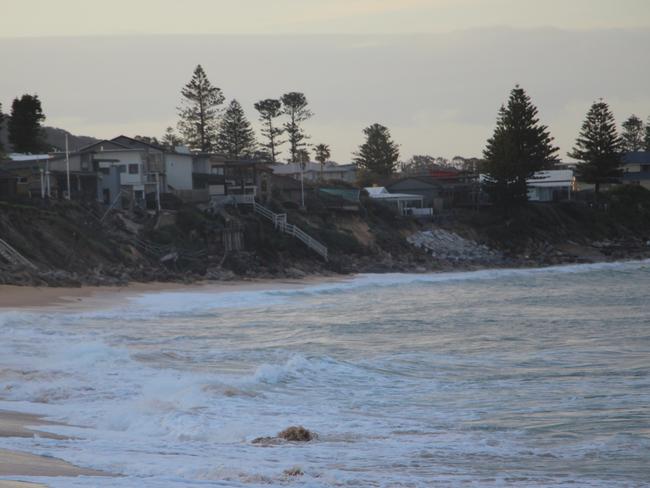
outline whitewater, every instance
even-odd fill
[[[650,486],[650,261],[527,269],[430,274],[361,275],[338,283],[238,291],[166,291],[134,296],[101,310],[0,311],[0,409],[41,414],[67,425],[50,425],[38,428],[70,439],[0,438],[0,447],[54,457],[117,475],[109,478],[32,478],[53,487],[361,486],[378,487],[471,486],[598,487]],[[273,436],[290,425],[303,425],[319,435],[310,443],[254,444],[255,437]],[[284,470],[300,469],[302,476],[288,476]]]

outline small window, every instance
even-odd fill
[[[641,166],[641,172],[645,173],[650,172],[650,166],[649,164],[645,164]]]
[[[99,170],[101,174],[108,175],[109,173],[109,168],[107,167],[100,167]]]
[[[28,178],[23,176],[19,176],[21,177],[18,177],[17,182],[19,184],[27,184],[28,182]]]
[[[218,175],[224,175],[224,169],[222,166],[212,165],[211,168],[211,174]]]
[[[121,174],[126,172],[126,165],[119,165],[118,168],[119,173]]]
[[[139,174],[139,165],[137,164],[129,164],[128,166],[128,170],[129,174]]]

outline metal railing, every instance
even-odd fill
[[[253,207],[254,211],[272,222],[275,228],[283,232],[296,238],[305,244],[309,248],[313,250],[327,261],[328,259],[328,248],[295,225],[288,223],[286,214],[276,214],[266,207],[258,203],[253,201]]]
[[[29,267],[33,269],[37,269],[37,267],[5,241],[0,238],[0,256],[4,258],[8,263],[15,265],[21,265]]]

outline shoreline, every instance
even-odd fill
[[[219,293],[223,292],[264,290],[270,287],[281,289],[286,288],[300,288],[312,285],[345,282],[356,275],[324,276],[313,275],[298,279],[289,279],[285,278],[271,279],[266,278],[225,281],[198,281],[193,283],[177,282],[153,282],[145,283],[135,282],[122,286],[43,287],[31,286],[6,285],[0,284],[0,312],[15,310],[36,310],[49,309],[53,311],[99,309],[110,308],[115,305],[114,299],[126,299],[153,293],[169,291],[178,292],[186,292],[207,291]]]
[[[211,280],[155,282],[133,282],[123,285],[83,285],[79,287],[29,286],[0,284],[0,312],[19,310],[83,311],[90,309],[109,309],[115,306],[115,299],[127,299],[160,292],[188,293],[202,291],[218,293],[248,291],[261,291],[270,289],[300,289],[311,285],[344,283],[364,274],[372,274],[381,275],[398,273],[420,275],[450,273],[462,273],[480,271],[526,269],[543,269],[568,266],[639,262],[650,260],[650,252],[623,259],[608,259],[580,260],[552,264],[528,262],[498,266],[491,265],[457,266],[446,266],[438,269],[418,268],[379,272],[343,274],[322,276],[318,274],[308,275],[298,278],[245,278],[223,281]]]
[[[26,452],[1,448],[0,453],[0,477],[58,477],[63,476],[67,477],[88,476],[112,476],[111,474],[77,466],[57,458],[36,455]],[[5,410],[0,410],[0,437],[10,438],[21,437],[40,437],[61,440],[67,439],[66,437],[38,430],[34,427],[50,425],[62,425],[61,423],[48,421],[38,415],[24,413]],[[44,487],[44,485],[5,479],[0,479],[0,488],[37,487]]]

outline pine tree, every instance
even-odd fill
[[[256,144],[253,130],[241,106],[237,100],[232,100],[229,106],[225,112],[221,121],[217,138],[217,148],[222,152],[230,157],[237,158],[245,156],[251,156],[255,150]]]
[[[376,123],[364,129],[364,133],[366,137],[366,142],[360,146],[359,150],[355,155],[354,161],[360,167],[373,175],[383,177],[392,175],[396,168],[399,155],[398,145],[392,141],[389,129],[382,125]]]
[[[24,153],[38,153],[47,149],[44,137],[44,133],[42,123],[45,119],[38,96],[25,94],[20,99],[16,98],[13,102],[11,115],[8,122],[9,140],[15,152]]]
[[[597,199],[601,183],[610,181],[620,175],[622,139],[617,134],[615,119],[606,102],[602,101],[593,103],[582,126],[580,134],[572,151],[567,155],[581,162],[577,167],[577,176],[586,182],[594,184]]]
[[[644,136],[645,129],[643,121],[633,113],[622,125],[623,130],[621,134],[623,152],[634,152],[642,150],[644,147]]]
[[[324,166],[331,156],[330,149],[329,145],[325,144],[319,144],[314,147],[315,153],[315,160],[320,163],[320,179],[323,180],[323,174]]]
[[[166,128],[165,133],[161,139],[161,144],[167,149],[172,151],[178,146],[182,145],[183,141],[174,131],[173,127],[170,126]]]
[[[279,146],[284,143],[280,138],[284,131],[282,127],[276,127],[273,120],[282,115],[282,101],[275,99],[266,99],[255,103],[254,107],[260,114],[259,120],[263,124],[262,135],[269,141],[261,146],[268,150],[272,162],[275,163],[280,153]]]
[[[181,105],[178,109],[179,117],[178,128],[183,137],[184,141],[191,149],[203,152],[210,152],[214,146],[218,126],[219,112],[219,107],[225,99],[220,89],[211,84],[201,65],[197,65],[194,71],[192,79],[181,91],[182,96]]]
[[[488,141],[484,154],[486,179],[482,185],[494,203],[501,206],[506,213],[514,205],[525,203],[528,197],[527,181],[536,172],[550,167],[557,162],[556,154],[559,149],[552,144],[553,140],[546,126],[539,123],[538,111],[522,88],[517,85],[511,92],[507,104],[500,109],[494,134]]]
[[[4,126],[5,115],[2,111],[2,105],[0,102],[0,159],[4,158],[4,147],[2,143],[2,133]]]
[[[281,96],[281,101],[283,105],[283,113],[289,117],[289,120],[284,124],[284,128],[288,136],[288,141],[290,144],[290,157],[289,162],[298,162],[298,154],[299,150],[306,147],[305,140],[308,138],[300,124],[313,116],[313,114],[307,107],[308,103],[304,94],[297,92],[291,92]]]

